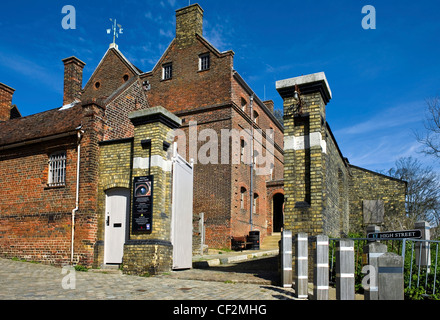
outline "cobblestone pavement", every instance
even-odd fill
[[[100,272],[76,272],[70,269],[4,259],[0,259],[0,300],[286,300],[295,299],[293,290],[278,287],[273,285],[276,280],[276,273],[270,271],[276,261],[272,258],[263,262],[263,268],[256,269],[255,261],[246,262],[235,265],[229,265],[201,270],[197,269],[172,272],[168,274],[151,277],[144,277],[124,275],[119,272],[106,273]],[[244,266],[247,272],[243,272]]]

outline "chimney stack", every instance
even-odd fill
[[[0,121],[5,121],[10,120],[11,116],[12,97],[15,91],[16,90],[2,83],[0,83]]]
[[[274,101],[272,100],[266,100],[268,101],[263,101],[263,102],[269,110],[273,113],[274,111]]]
[[[178,10],[176,10],[176,39],[181,46],[185,46],[191,44],[195,38],[195,34],[203,35],[203,9],[198,4],[194,4]]]
[[[77,58],[73,56],[62,60],[64,64],[64,88],[63,105],[69,104],[73,102],[81,97],[83,70],[85,63]]]

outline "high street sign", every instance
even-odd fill
[[[405,231],[393,231],[387,232],[371,233],[367,234],[367,238],[370,239],[384,240],[395,239],[421,239],[422,235],[421,231],[419,230],[407,230]]]

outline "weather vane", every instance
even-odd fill
[[[107,29],[107,34],[109,34],[113,33],[113,41],[112,45],[115,46],[116,46],[116,38],[118,38],[119,34],[123,34],[123,29],[121,25],[117,23],[116,18],[113,22],[113,19],[110,18],[111,23],[112,21],[112,25],[111,29]]]

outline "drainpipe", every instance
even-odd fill
[[[253,93],[250,97],[250,105],[251,127],[251,140],[250,145],[251,143],[250,150],[251,156],[250,173],[250,222],[249,220],[250,226],[250,230],[253,231],[253,211],[254,205],[253,182],[254,160],[254,124],[253,103],[254,97]]]
[[[78,140],[77,141],[77,165],[76,186],[76,198],[75,207],[72,211],[72,220],[71,241],[71,265],[73,265],[74,253],[74,241],[75,219],[75,215],[79,208],[79,184],[80,166],[81,146],[80,141],[81,143],[82,134],[85,132],[79,128],[77,135]]]

